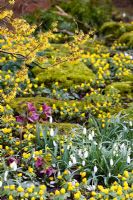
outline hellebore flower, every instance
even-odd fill
[[[20,123],[23,123],[25,120],[25,118],[21,116],[16,116],[16,121]]]
[[[34,110],[33,112],[29,112],[28,120],[31,122],[34,122],[38,120],[39,118],[39,114],[37,114]]]
[[[46,169],[46,175],[49,176],[50,176],[55,173],[55,169],[51,168],[53,167],[48,167],[50,168]]]
[[[27,104],[28,110],[28,112],[36,112],[36,108],[34,107],[33,103],[28,102]]]
[[[17,170],[17,166],[18,160],[17,161],[14,157],[10,157],[8,160],[8,163],[11,168],[15,171]]]
[[[47,118],[51,116],[51,107],[50,107],[45,104],[42,105],[43,113],[44,114],[46,115],[46,119]]]
[[[42,157],[38,157],[35,163],[36,168],[42,167],[42,166],[44,163],[44,161]]]
[[[13,158],[15,157],[11,157],[8,159],[8,163],[9,165],[14,162],[18,163],[17,159]]]

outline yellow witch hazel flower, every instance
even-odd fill
[[[9,0],[10,5],[11,4],[14,4],[15,2],[15,0]]]

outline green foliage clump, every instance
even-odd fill
[[[125,93],[129,94],[133,92],[133,83],[130,81],[126,81],[128,82],[115,82],[111,84],[108,86],[107,85],[107,89],[106,87],[107,91],[111,89],[112,88],[114,88],[118,90],[120,94],[125,95],[123,94],[127,94]]]
[[[133,47],[133,31],[129,31],[131,32],[127,32],[122,35],[121,36],[119,39],[120,44],[121,43],[124,43],[130,47]]]
[[[88,82],[90,79],[94,79],[95,78],[95,74],[83,63],[71,64],[70,62],[69,64],[65,63],[65,64],[58,66],[58,65],[53,68],[54,67],[50,68],[52,67],[46,69],[41,72],[39,68],[35,67],[32,71],[37,78],[39,83],[43,83],[46,85],[48,85],[57,81],[58,82],[62,84],[62,87],[69,87],[73,85],[73,86],[77,84]]]
[[[101,34],[105,36],[106,40],[111,41],[111,40],[114,41],[114,39],[118,39],[121,35],[125,34],[129,34],[130,31],[133,31],[133,24],[121,22],[109,21],[111,22],[105,22],[102,26],[100,30]]]

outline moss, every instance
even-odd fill
[[[54,128],[52,129],[57,129],[59,134],[61,133],[62,134],[67,134],[65,135],[71,134],[73,130],[76,130],[80,128],[81,126],[78,124],[63,123],[55,123],[55,122],[51,124],[52,123],[46,122],[41,126],[45,127]]]
[[[120,23],[112,21],[110,22],[105,22],[102,26],[100,30],[100,32],[104,35],[108,35],[113,33],[116,32],[116,29],[117,31],[120,27]]]
[[[103,24],[100,30],[101,34],[103,34],[106,38],[106,39],[110,40],[108,39],[112,40],[110,39],[114,40],[114,38],[117,39],[122,35],[127,33],[127,34],[131,31],[133,31],[133,24],[128,23],[118,22],[110,21],[112,22],[107,22]]]
[[[133,47],[133,31],[129,31],[131,32],[124,33],[119,39],[120,44],[121,43],[125,43],[126,44],[130,47]]]
[[[115,88],[119,93],[123,95],[126,94],[131,94],[133,91],[133,82],[131,81],[127,81],[125,82],[117,82],[113,83],[106,87],[106,93],[112,89],[113,88]]]
[[[72,107],[73,104],[80,109],[82,109],[90,103],[102,103],[106,101],[110,101],[111,100],[110,97],[109,97],[105,95],[99,95],[95,94],[93,95],[92,95],[85,100],[81,101],[75,100],[67,100],[65,101],[52,99],[44,97],[37,96],[35,97],[27,97],[17,98],[12,101],[11,102],[10,104],[13,109],[15,109],[16,112],[20,113],[26,108],[27,102],[33,102],[36,107],[38,108],[44,103],[52,107],[55,103],[56,108],[63,107],[66,102],[68,107]]]
[[[50,106],[52,107],[54,103],[58,109],[59,106],[60,107],[62,107],[63,106],[65,102],[69,105],[67,106],[71,106],[74,103],[80,107],[81,107],[82,103],[83,102],[75,101],[77,100],[65,101],[57,100],[43,97],[37,96],[35,97],[17,98],[10,103],[11,107],[17,111],[19,113],[21,113],[26,107],[27,102],[33,102],[36,107],[38,108],[44,103],[45,103]]]
[[[44,70],[45,71],[38,72],[38,68],[34,68],[33,71],[33,72],[36,76],[38,78],[38,82],[41,83],[45,83],[43,84],[48,85],[57,81],[58,82],[60,83],[62,87],[69,87],[72,85],[74,85],[82,83],[87,82],[91,79],[94,79],[95,77],[95,76],[91,70],[84,64],[83,63],[73,64],[67,64],[67,63],[62,65],[56,66],[51,68],[51,67]]]
[[[127,108],[122,111],[124,115],[125,114],[127,116],[124,116],[130,120],[133,120],[133,103],[129,103],[131,104],[128,104],[128,108]]]
[[[132,81],[133,83],[133,74],[130,74],[122,77],[122,81]]]

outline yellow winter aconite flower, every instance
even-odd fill
[[[59,196],[60,195],[60,191],[58,190],[56,190],[55,193],[56,196]]]
[[[79,191],[74,194],[74,199],[80,199],[81,195],[81,192]]]
[[[3,128],[2,131],[3,133],[8,134],[6,133],[11,133],[12,129],[10,128]]]
[[[60,192],[62,195],[66,193],[66,192],[65,188],[61,188]]]
[[[19,186],[17,189],[18,192],[24,192],[24,191],[23,187]]]

